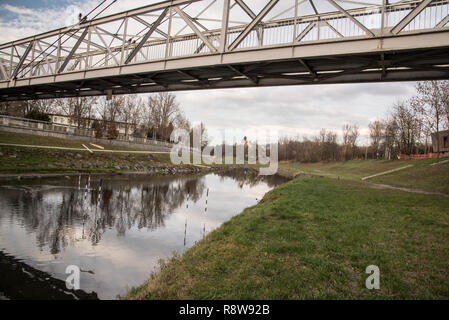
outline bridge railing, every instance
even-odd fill
[[[257,14],[246,8],[246,13],[251,16],[251,21],[246,23],[230,20],[231,8],[240,6],[244,9],[244,2],[240,0],[216,0],[211,2],[204,0],[176,0],[145,7],[87,22],[78,26],[53,31],[37,36],[0,45],[0,82],[63,74],[78,71],[94,70],[112,67],[198,55],[219,54],[240,50],[260,49],[266,47],[288,45],[298,45],[324,41],[339,41],[367,37],[395,36],[412,32],[433,32],[449,28],[449,0],[429,0],[398,2],[386,5],[376,5],[346,9],[341,6],[346,0],[326,0],[335,10],[322,13],[314,13],[302,16],[297,13],[302,12],[298,1],[291,1],[294,5],[289,14],[267,19],[269,12],[278,6],[285,5],[286,1],[272,0]],[[215,3],[222,3],[223,19],[207,18],[207,9]],[[189,15],[186,8],[191,4],[197,4],[204,7],[200,14],[193,17]],[[140,20],[141,31],[136,27],[127,33],[127,25]],[[208,20],[215,21],[216,28],[208,28],[203,25]],[[185,32],[179,32],[182,22],[187,27]],[[309,1],[302,1],[301,6],[308,5]],[[172,25],[176,25],[178,30],[172,30]]]
[[[259,30],[252,30],[248,35],[235,49],[258,48],[266,46],[293,44],[330,40],[348,40],[348,38],[369,37],[363,29],[359,27],[344,13],[338,11],[328,13],[263,22],[259,24]],[[422,1],[412,1],[405,3],[393,4],[386,6],[373,6],[346,11],[376,36],[390,34],[391,29],[395,26],[417,7]],[[169,40],[161,40],[149,42],[143,46],[142,50],[146,53],[133,61],[140,62],[176,57],[190,56],[198,54],[208,54],[212,53],[208,47],[203,45],[202,40],[194,34],[190,34],[180,37],[175,37]],[[442,0],[433,2],[420,13],[417,17],[404,27],[403,31],[408,32],[430,30],[434,30],[439,22],[449,15],[449,1]],[[227,32],[227,43],[233,43],[248,25],[229,28]],[[209,41],[218,48],[221,35],[221,30],[212,30],[205,34]]]

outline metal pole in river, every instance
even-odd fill
[[[206,194],[206,202],[205,209],[205,213],[207,213],[208,203],[208,199],[209,189],[208,187]]]
[[[98,198],[98,202],[101,201],[102,193],[102,184],[103,182],[101,178],[100,180],[99,189]]]

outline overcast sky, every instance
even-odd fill
[[[361,143],[367,142],[367,127],[370,121],[386,116],[391,105],[400,100],[409,98],[413,93],[415,82],[402,83],[355,84],[302,86],[242,89],[228,89],[182,92],[176,93],[179,102],[187,117],[194,123],[203,122],[208,129],[209,135],[214,137],[214,144],[221,141],[221,130],[232,128],[239,141],[244,134],[251,138],[257,133],[260,137],[269,129],[270,135],[309,136],[317,135],[321,128],[333,129],[341,136],[341,127],[347,123],[359,125],[362,133]],[[78,11],[86,12],[101,0],[84,0],[80,1],[58,0],[0,0],[0,43],[22,38],[32,34],[44,32],[70,24],[76,17]],[[119,0],[109,9],[108,14],[150,4],[159,1],[143,0]],[[226,137],[232,141],[232,137]]]

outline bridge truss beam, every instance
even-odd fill
[[[5,101],[113,94],[119,94],[218,88],[363,82],[449,79],[449,0],[391,1],[378,0],[379,4],[362,6],[362,2],[340,0],[326,0],[328,7],[319,11],[317,0],[266,0],[258,7],[246,0],[172,0],[89,21],[67,28],[61,29],[0,45],[0,101]]]

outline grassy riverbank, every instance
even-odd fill
[[[125,298],[130,299],[417,299],[449,299],[449,197],[418,194],[393,190],[373,189],[371,185],[360,181],[360,176],[369,175],[373,170],[365,168],[355,175],[347,163],[327,169],[325,165],[315,165],[314,169],[337,177],[345,172],[353,178],[298,178],[268,193],[262,202],[234,217],[186,252],[182,257],[175,257],[163,265],[160,271],[141,287],[132,289]],[[381,290],[368,290],[365,286],[365,268],[370,265],[376,265],[381,269]],[[448,164],[440,164],[435,170],[446,172]],[[381,164],[378,172],[396,164]],[[398,172],[389,177],[393,181]]]
[[[81,172],[86,173],[130,173],[171,174],[185,174],[203,172],[214,170],[230,169],[242,166],[234,165],[172,165],[169,152],[156,150],[152,151],[137,150],[128,148],[109,145],[103,145],[106,150],[99,150],[85,142],[51,137],[45,137],[27,134],[0,131],[0,178],[22,175],[27,176],[38,174],[65,174]],[[82,144],[88,145],[93,150],[97,150],[92,154],[83,148]]]
[[[89,145],[92,149],[96,149],[86,142],[24,134],[0,131],[0,143],[33,146],[35,147],[10,146],[0,145],[0,174],[21,174],[87,172],[96,173],[140,172],[152,172],[156,173],[171,167],[169,153],[142,153],[142,150],[135,150],[123,147],[111,146],[105,146],[107,150],[110,150],[114,152],[97,152],[90,154],[87,150],[83,150],[82,143]],[[57,149],[59,148],[71,148],[75,150]],[[51,148],[42,148],[37,146],[53,147]]]
[[[288,176],[292,176],[299,173],[313,174],[331,178],[359,181],[364,177],[373,175],[390,170],[410,166],[410,167],[390,174],[379,176],[366,180],[368,182],[424,190],[449,194],[449,162],[436,165],[431,165],[439,162],[447,161],[449,158],[434,159],[399,161],[371,160],[355,160],[343,162],[315,163],[306,164],[296,163],[285,163],[280,165],[280,172]]]
[[[97,153],[91,154],[86,151],[72,151],[52,149],[13,147],[0,146],[0,174],[50,173],[88,172],[95,173],[102,173],[109,172],[114,173],[130,171],[138,172],[148,170],[159,165],[169,165],[169,156],[164,154],[139,154],[117,153]]]
[[[97,149],[89,145],[89,142],[78,140],[73,140],[46,136],[32,135],[34,134],[19,133],[4,131],[0,131],[0,143],[11,144],[23,145],[40,146],[45,146],[65,148],[70,148],[83,149],[82,144],[85,144],[93,149]],[[110,150],[121,151],[143,151],[140,149],[136,149],[118,146],[110,145],[103,145],[106,149]]]

